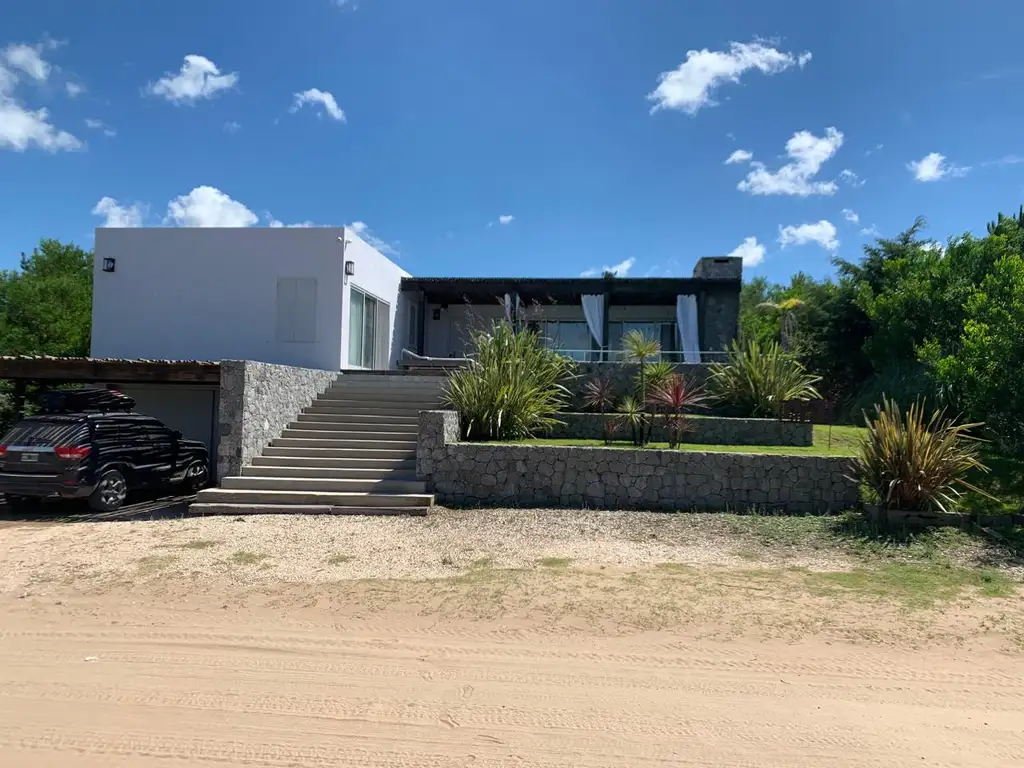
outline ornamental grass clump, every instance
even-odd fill
[[[924,402],[918,401],[904,411],[892,400],[885,398],[870,417],[865,413],[867,432],[857,463],[857,479],[876,493],[884,507],[897,510],[950,512],[956,510],[966,489],[990,498],[989,494],[965,479],[973,471],[988,472],[988,468],[979,460],[979,446],[982,441],[970,433],[982,424],[958,424],[945,416],[944,410],[934,410],[927,414]]]
[[[820,381],[820,377],[810,374],[798,360],[784,351],[777,342],[762,343],[751,341],[744,345],[734,342],[729,352],[727,363],[712,363],[707,384],[709,395],[734,415],[753,418],[778,418],[785,401],[820,399],[821,395],[814,385]]]
[[[468,365],[451,375],[442,397],[444,403],[458,412],[463,436],[466,440],[517,440],[533,436],[559,423],[554,415],[565,408],[570,393],[563,382],[574,374],[574,365],[571,360],[546,347],[538,331],[526,329],[516,330],[508,322],[496,321],[487,329],[471,331]]]

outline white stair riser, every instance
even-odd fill
[[[383,434],[398,432],[412,434],[418,434],[418,427],[415,422],[405,423],[391,423],[387,422],[371,423],[344,421],[297,421],[289,424],[287,429],[294,430],[335,431],[356,432],[364,435]]]
[[[356,458],[374,458],[394,460],[407,460],[415,458],[415,445],[405,446],[394,449],[367,448],[339,447],[330,447],[278,445],[272,445],[263,449],[263,456],[276,458],[297,457],[339,459]]]
[[[416,449],[416,439],[397,439],[390,440],[357,438],[333,438],[323,437],[318,439],[310,438],[300,438],[284,436],[274,440],[270,446],[275,447],[328,448],[374,449],[391,450],[407,450],[414,453]]]
[[[197,503],[285,504],[289,505],[296,504],[351,506],[412,507],[433,506],[433,495],[423,494],[397,494],[334,492],[253,490],[216,488],[201,491],[197,498]]]
[[[388,414],[369,414],[323,411],[307,409],[296,417],[299,423],[305,423],[319,422],[324,423],[346,423],[370,426],[380,426],[401,424],[410,426],[414,429],[418,428],[419,413],[412,411],[399,411]]]
[[[287,428],[282,431],[281,437],[288,438],[329,439],[337,440],[354,439],[358,440],[375,439],[383,441],[416,441],[418,437],[418,432],[411,430],[401,431],[379,432],[371,430],[359,430],[339,429],[335,427],[330,429],[299,429]]]
[[[425,515],[429,513],[429,506],[388,507],[356,506],[260,504],[204,503],[197,503],[190,506],[189,510],[192,515],[236,515],[259,514],[350,515],[380,516],[385,515]]]
[[[425,484],[421,481],[412,480],[340,479],[328,479],[304,477],[265,477],[235,476],[226,478],[222,481],[222,488],[226,490],[242,489],[247,490],[342,492],[361,493],[405,494],[425,493]]]
[[[394,470],[373,468],[286,466],[250,465],[242,468],[242,477],[310,478],[378,481],[416,481],[415,469]]]
[[[300,467],[323,468],[344,468],[389,471],[415,471],[415,459],[409,458],[390,459],[374,458],[363,458],[359,452],[353,452],[353,457],[335,458],[296,456],[269,456],[255,457],[250,466],[255,467]]]

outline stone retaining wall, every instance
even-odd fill
[[[457,413],[445,411],[425,411],[420,413],[417,473],[440,503],[459,505],[542,507],[547,506],[614,509],[677,510],[744,510],[753,507],[801,513],[836,511],[856,506],[859,486],[851,479],[853,462],[846,458],[623,449],[598,447],[530,446],[456,442],[459,434]]]
[[[813,444],[813,425],[809,423],[782,421],[774,419],[756,419],[709,417],[687,417],[688,429],[683,439],[685,443],[726,445],[791,446],[809,446]],[[604,425],[618,417],[614,414],[582,413],[561,413],[556,416],[563,424],[555,426],[543,436],[561,439],[604,439]],[[656,442],[667,442],[669,433],[661,416],[655,418],[651,439]],[[629,426],[618,429],[616,439],[629,440]]]
[[[219,402],[219,440],[217,460],[217,479],[239,475],[242,467],[261,454],[270,441],[278,437],[283,429],[296,419],[297,414],[330,386],[338,377],[338,372],[270,364],[261,362],[224,360],[220,365],[221,386]]]

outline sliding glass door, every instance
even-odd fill
[[[352,286],[350,290],[349,339],[348,362],[349,366],[371,369],[386,367],[387,341],[387,331],[390,312],[390,305]]]

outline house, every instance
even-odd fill
[[[617,358],[624,333],[639,328],[658,339],[667,359],[693,363],[720,353],[736,335],[742,262],[735,258],[701,258],[688,278],[436,278],[411,276],[348,228],[174,228],[98,229],[96,236],[91,359],[76,361],[6,361],[1,367],[12,381],[80,381],[115,386],[136,399],[137,407],[221,453],[222,475],[261,450],[330,379],[329,372],[395,369],[411,357],[444,358],[465,356],[467,333],[474,325],[505,317],[538,327],[552,346],[594,367]],[[251,361],[240,368],[222,361]]]

